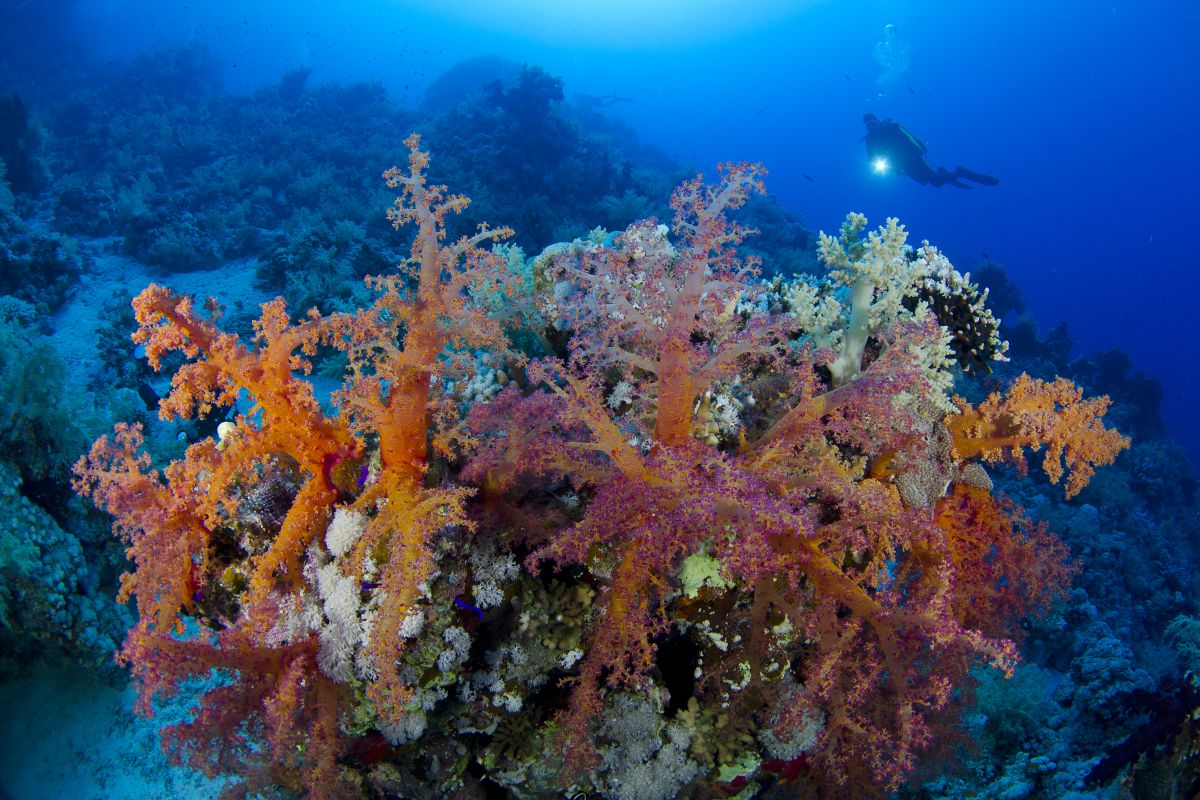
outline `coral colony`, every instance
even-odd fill
[[[985,464],[1026,466],[1025,453],[1039,452],[1041,470],[1073,496],[1129,442],[1102,423],[1108,398],[1084,399],[1073,383],[1022,378],[976,406],[949,395],[955,370],[986,370],[1006,349],[980,290],[928,242],[915,250],[895,218],[874,231],[856,214],[819,246],[827,277],[767,281],[735,249],[749,233],[729,216],[763,185],[760,165],[722,164],[717,183],[689,179],[673,192],[671,226],[648,220],[524,257],[500,227],[450,242],[445,221],[469,202],[425,181],[429,157],[410,136],[408,166],[384,175],[400,193],[388,215],[396,228],[416,227],[410,258],[393,274],[368,279],[378,299],[355,313],[308,313],[293,323],[282,299],[264,304],[252,346],[219,329],[220,308],[151,284],[135,301],[138,342],[155,369],[178,363],[161,415],[181,418],[253,404],[162,471],[152,468],[137,425],[121,425],[76,465],[76,489],[113,515],[135,569],[124,577],[123,597],[136,598],[139,619],[118,655],[138,679],[141,713],[185,689],[197,696],[192,715],[161,730],[170,757],[228,781],[227,795],[284,787],[309,797],[441,797],[484,779],[524,799],[577,791],[612,798],[811,793],[860,796],[897,788],[970,696],[973,666],[1012,672],[1022,618],[1044,611],[1068,588],[1074,568],[1057,539],[992,490]],[[306,378],[315,360],[344,365],[342,385],[325,407]]]

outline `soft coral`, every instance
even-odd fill
[[[572,767],[583,770],[596,762],[588,744],[589,719],[601,710],[605,693],[650,684],[656,638],[674,624],[687,624],[674,576],[684,558],[703,551],[719,559],[723,574],[750,597],[750,611],[727,611],[726,649],[708,651],[699,685],[718,692],[747,675],[751,688],[728,701],[748,703],[778,694],[773,723],[782,738],[820,712],[825,720],[813,766],[833,785],[896,787],[931,736],[931,716],[949,701],[951,689],[981,657],[1008,672],[1016,659],[1015,645],[1004,637],[1014,612],[989,603],[987,620],[971,613],[969,591],[1009,582],[1039,594],[1028,606],[1035,609],[1055,586],[1024,579],[1041,558],[1060,576],[1063,551],[1044,545],[997,509],[983,536],[1013,536],[1026,544],[1002,547],[1004,563],[990,564],[963,532],[970,520],[906,506],[892,480],[891,466],[899,453],[918,460],[944,413],[943,384],[928,358],[945,337],[933,316],[900,318],[876,333],[877,352],[851,376],[826,383],[833,355],[795,346],[795,318],[743,309],[753,292],[754,265],[739,261],[734,249],[745,233],[725,216],[761,185],[759,167],[732,164],[715,186],[689,180],[673,196],[675,245],[654,221],[640,222],[607,241],[560,255],[548,271],[557,284],[546,312],[571,332],[569,363],[541,362],[529,369],[530,382],[547,386],[554,397],[510,389],[494,404],[474,410],[470,424],[483,443],[464,475],[481,480],[493,476],[493,492],[564,477],[589,492],[589,503],[578,522],[555,533],[536,527],[528,567],[583,565],[602,586],[600,618],[575,676],[571,709],[562,720]],[[697,400],[721,382],[753,384],[765,372],[787,379],[762,385],[775,409],[762,435],[719,447],[695,437]],[[788,619],[805,647],[797,668],[804,687],[786,703],[763,653],[779,653],[783,635],[766,620],[777,613]],[[1097,414],[1078,416],[1067,403],[1059,431],[1099,426]],[[1084,479],[1083,465],[1104,455],[1086,448],[1073,468]]]
[[[344,788],[335,760],[341,746],[338,724],[345,687],[320,670],[322,640],[292,618],[308,586],[307,562],[323,553],[324,535],[335,507],[344,507],[368,520],[342,564],[379,599],[366,659],[374,664],[367,692],[380,721],[399,718],[410,692],[396,669],[402,641],[397,631],[433,567],[429,544],[439,530],[470,524],[463,507],[470,489],[425,484],[430,436],[449,423],[455,404],[438,394],[464,372],[471,347],[503,348],[503,331],[470,301],[472,294],[503,295],[508,290],[502,258],[479,246],[508,235],[507,229],[492,229],[446,244],[445,216],[465,209],[467,200],[426,182],[428,159],[415,135],[408,137],[409,169],[387,171],[387,184],[402,191],[389,215],[397,228],[413,222],[417,229],[410,258],[399,274],[370,279],[381,295],[373,306],[358,313],[321,316],[315,309],[293,324],[281,299],[264,304],[252,348],[218,328],[215,302],[203,316],[190,298],[152,284],[133,302],[140,328],[133,335],[157,370],[168,352],[179,351],[185,358],[160,409],[163,417],[187,417],[234,405],[243,393],[255,404],[220,442],[198,441],[160,477],[150,470],[139,429],[119,425],[114,440],[101,439],[76,467],[76,489],[116,516],[116,529],[129,543],[136,570],[125,579],[125,594],[137,596],[140,615],[119,656],[140,680],[142,712],[149,712],[155,694],[174,694],[184,678],[207,675],[214,668],[234,674],[231,684],[207,691],[196,719],[165,731],[173,746],[210,771],[263,777],[324,797]],[[253,544],[235,534],[247,489],[283,471],[287,509],[279,525]],[[207,590],[238,585],[241,561],[248,565],[248,584],[237,600],[237,613],[222,616],[219,636],[176,636]],[[343,413],[325,414],[304,375],[320,345],[339,348],[349,353],[349,376],[335,398]],[[379,457],[372,481],[366,483],[368,440]],[[368,585],[363,577],[368,563],[378,574]],[[270,746],[261,752],[252,734],[261,734]],[[450,432],[433,442],[449,448]]]
[[[934,716],[981,657],[1010,670],[1016,650],[1009,636],[1014,614],[1039,610],[1067,573],[1064,551],[978,487],[946,486],[967,472],[957,461],[1049,444],[1051,478],[1062,455],[1073,493],[1124,441],[1100,423],[1104,403],[1085,401],[1069,385],[1019,385],[1007,401],[996,398],[946,417],[945,333],[931,315],[899,310],[864,337],[852,369],[839,376],[832,351],[800,345],[799,317],[751,299],[762,289],[735,249],[746,232],[728,218],[762,182],[757,165],[724,165],[720,181],[687,180],[672,197],[674,241],[652,220],[634,225],[602,244],[570,248],[548,267],[555,286],[543,312],[572,332],[569,361],[546,358],[489,403],[476,405],[458,425],[462,404],[451,389],[463,384],[478,349],[506,349],[502,328],[472,298],[486,297],[493,307],[516,295],[498,254],[481,248],[507,230],[446,242],[445,217],[466,205],[425,180],[428,158],[410,136],[408,168],[387,173],[401,194],[390,214],[417,227],[410,258],[399,274],[372,279],[380,297],[357,314],[316,315],[292,325],[280,300],[264,306],[255,348],[218,329],[189,300],[153,286],[138,300],[139,338],[155,364],[170,349],[188,360],[164,411],[181,415],[232,404],[243,390],[257,403],[222,444],[198,442],[160,478],[139,453],[140,433],[122,426],[113,441],[101,440],[77,468],[80,489],[116,515],[137,567],[126,589],[137,596],[141,619],[121,652],[141,681],[143,702],[213,668],[233,673],[233,682],[205,695],[206,707],[193,721],[167,732],[179,752],[209,768],[317,791],[350,785],[337,758],[339,716],[348,701],[379,730],[400,722],[413,703],[410,651],[400,633],[427,608],[420,596],[438,567],[436,546],[495,520],[495,533],[520,531],[530,573],[551,565],[600,589],[585,654],[559,663],[574,674],[570,708],[557,722],[577,771],[596,763],[592,721],[619,691],[650,690],[660,639],[674,630],[702,639],[703,665],[692,688],[700,701],[731,705],[783,741],[804,727],[813,737],[805,762],[818,780],[854,791],[897,786],[931,736]],[[354,674],[365,690],[350,702],[344,678],[323,672],[321,578],[346,588]],[[347,352],[344,388],[334,396],[341,413],[328,416],[300,375],[319,345]],[[210,601],[203,593],[248,566],[248,586],[233,605],[237,613],[210,614],[217,637],[177,636],[180,620]],[[254,541],[232,534],[255,490],[272,480],[287,510]],[[760,408],[755,424],[718,435],[698,424],[713,397],[741,392],[742,408]],[[691,597],[676,576],[693,557],[716,559],[719,579]],[[906,473],[932,464],[927,503],[915,503],[897,488]],[[322,533],[334,512],[354,521],[327,549]],[[456,485],[456,454],[472,453]],[[1032,595],[1014,607],[1009,586]],[[312,724],[317,736],[296,736],[294,726]],[[577,506],[558,501],[556,492],[576,493]]]
[[[975,408],[957,398],[959,413],[947,419],[957,453],[962,458],[980,457],[987,462],[1009,461],[1024,469],[1023,448],[1037,451],[1044,445],[1047,451],[1041,463],[1049,482],[1056,484],[1067,474],[1065,494],[1068,499],[1079,493],[1090,480],[1096,466],[1111,464],[1121,450],[1129,446],[1129,439],[1104,426],[1101,420],[1111,403],[1106,396],[1084,399],[1081,389],[1063,377],[1048,383],[1022,374],[1003,396],[995,392]]]

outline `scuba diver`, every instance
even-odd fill
[[[996,186],[1000,179],[958,166],[951,172],[940,166],[935,170],[924,159],[927,152],[927,145],[899,123],[890,119],[879,120],[874,114],[866,113],[862,119],[868,131],[864,137],[872,167],[878,173],[882,174],[892,169],[908,176],[923,185],[941,186],[946,184],[965,189],[974,188],[967,181],[986,186]]]

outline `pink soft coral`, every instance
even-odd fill
[[[467,201],[425,181],[428,159],[412,136],[407,169],[386,173],[400,193],[390,218],[417,227],[410,258],[397,275],[374,278],[379,300],[357,314],[310,315],[293,324],[281,300],[264,305],[254,346],[245,346],[187,299],[153,285],[136,300],[140,341],[154,366],[171,350],[186,356],[162,412],[183,417],[232,404],[244,392],[256,404],[221,442],[201,441],[161,474],[151,470],[137,428],[122,425],[78,464],[78,489],[114,515],[135,567],[123,590],[138,601],[139,621],[121,652],[141,683],[141,709],[190,678],[221,670],[231,682],[206,694],[196,718],[164,732],[175,757],[216,773],[242,775],[252,787],[280,784],[318,796],[354,791],[352,771],[341,762],[343,713],[352,702],[380,728],[400,720],[412,698],[403,627],[438,564],[433,542],[441,532],[511,534],[529,572],[568,568],[598,589],[596,613],[570,671],[570,706],[556,721],[570,772],[595,765],[593,721],[619,692],[651,688],[661,636],[686,627],[703,651],[694,692],[785,740],[803,728],[820,727],[804,775],[824,791],[864,793],[897,787],[932,737],[939,712],[980,659],[1011,671],[1013,615],[1044,608],[1070,577],[1062,546],[979,486],[959,486],[965,458],[1014,458],[1024,447],[1048,446],[1045,470],[1074,494],[1126,441],[1101,423],[1104,401],[1085,401],[1070,383],[1020,380],[1009,395],[948,416],[928,359],[944,342],[935,318],[906,316],[872,336],[852,379],[831,381],[832,353],[800,345],[796,318],[755,306],[757,265],[735,252],[747,232],[728,216],[763,186],[757,164],[722,165],[720,181],[687,180],[672,196],[673,226],[639,222],[608,241],[567,251],[541,276],[554,284],[541,311],[571,333],[569,358],[538,360],[490,402],[475,404],[464,421],[448,387],[463,384],[477,350],[508,355],[502,329],[473,299],[504,305],[519,295],[499,256],[481,247],[508,234],[500,228],[448,243],[444,221]],[[322,640],[295,616],[318,562],[373,606],[358,694],[322,669]],[[303,375],[319,345],[343,350],[349,364],[336,415],[324,413]],[[279,487],[285,509],[254,537],[230,534],[262,486]],[[720,586],[685,591],[679,568],[694,556],[717,560]],[[330,564],[323,535],[335,510],[362,525]],[[915,504],[896,487],[900,478],[925,469],[929,502]],[[191,615],[222,629],[214,636],[183,632]],[[238,593],[229,607],[208,606],[217,591]]]
[[[574,682],[571,710],[563,720],[572,767],[590,766],[586,729],[607,688],[645,684],[654,662],[654,637],[669,628],[673,576],[685,556],[708,549],[734,584],[752,591],[755,613],[735,634],[754,652],[768,650],[762,626],[772,608],[783,611],[810,644],[803,672],[804,694],[775,721],[782,732],[801,725],[807,709],[824,708],[823,770],[843,780],[866,768],[872,782],[894,787],[912,765],[917,751],[930,737],[925,714],[945,704],[951,684],[978,654],[1007,669],[1014,659],[1013,646],[962,626],[951,599],[957,577],[945,535],[926,514],[905,508],[891,483],[864,475],[865,462],[911,446],[923,438],[920,420],[892,400],[904,392],[917,399],[932,391],[913,355],[941,335],[935,323],[907,324],[890,333],[896,343],[854,382],[828,392],[816,378],[811,353],[788,354],[794,323],[789,316],[743,314],[738,309],[756,271],[732,251],[745,232],[725,216],[760,186],[758,166],[724,166],[718,185],[687,181],[674,196],[676,247],[652,221],[639,224],[577,258],[561,257],[550,275],[572,286],[569,307],[557,310],[573,331],[570,365],[536,364],[529,376],[549,387],[557,399],[536,393],[521,400],[516,388],[473,415],[472,424],[486,442],[466,476],[505,475],[498,488],[518,486],[521,476],[565,476],[594,492],[582,520],[543,541],[526,563],[582,564],[599,574],[611,574],[601,598],[604,613]],[[790,374],[787,409],[766,433],[731,450],[703,443],[692,434],[698,399],[717,385],[750,384],[759,373]],[[707,656],[703,684],[740,676],[743,649]],[[772,691],[755,656],[754,690],[738,697],[761,696]],[[486,437],[487,430],[527,433]]]

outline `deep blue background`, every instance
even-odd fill
[[[211,46],[225,65],[228,87],[238,92],[275,82],[284,71],[302,64],[313,67],[313,80],[379,79],[401,99],[415,102],[433,77],[463,58],[490,52],[542,66],[565,79],[567,92],[616,93],[632,100],[610,108],[652,142],[705,170],[725,159],[760,159],[772,170],[768,185],[815,228],[834,229],[848,210],[864,211],[875,222],[898,215],[917,239],[929,238],[965,268],[984,251],[1008,268],[1044,330],[1065,319],[1077,339],[1079,353],[1120,346],[1165,386],[1164,414],[1172,432],[1200,462],[1200,430],[1191,414],[1200,394],[1195,324],[1200,287],[1198,102],[1200,98],[1200,2],[1101,2],[805,2],[712,0],[501,2],[334,2],[147,2],[143,0],[87,0],[80,9],[79,30],[102,57],[124,58],[149,48],[198,39]],[[970,191],[919,186],[902,177],[871,174],[859,139],[863,112],[898,118],[929,143],[933,165],[962,165],[1001,177],[1001,186]],[[873,50],[890,22],[911,48],[909,69],[881,96]]]

